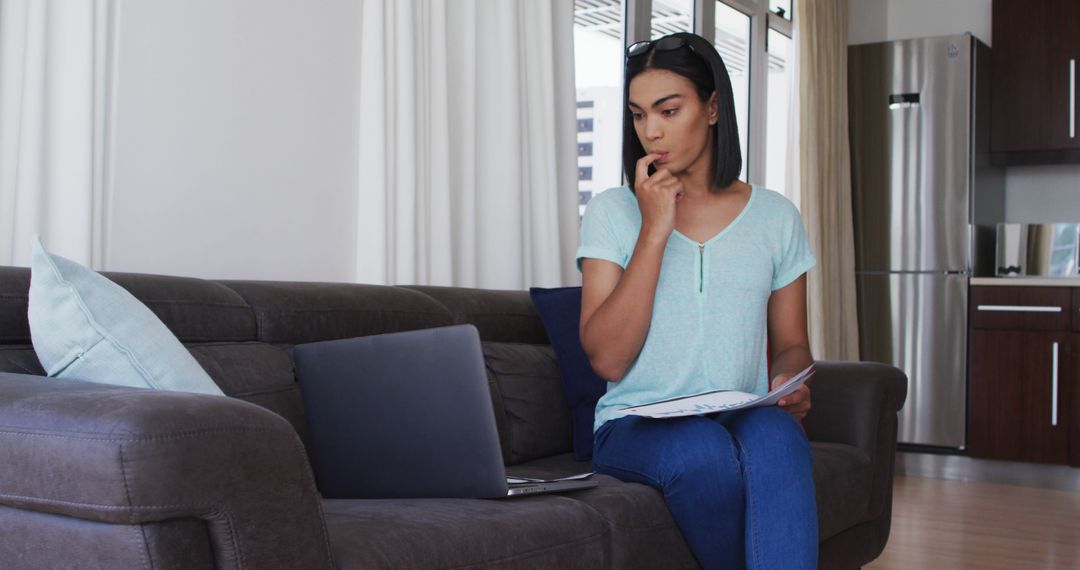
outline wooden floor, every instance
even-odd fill
[[[892,528],[887,546],[881,557],[865,567],[869,570],[975,568],[980,569],[1005,569],[1080,568],[1080,492],[1075,492],[975,482],[897,476],[894,489]]]

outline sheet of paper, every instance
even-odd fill
[[[815,368],[811,365],[794,376],[787,382],[763,396],[732,390],[723,390],[620,409],[619,413],[655,418],[665,418],[697,415],[756,407],[774,405],[783,397],[793,392],[809,378],[813,375]]]

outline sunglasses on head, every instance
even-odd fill
[[[639,41],[629,46],[626,51],[626,58],[635,57],[647,53],[654,48],[658,51],[669,51],[678,49],[684,47],[689,47],[691,51],[696,52],[695,48],[685,37],[679,36],[668,36],[655,40]]]

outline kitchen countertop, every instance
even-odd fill
[[[1030,286],[1053,287],[1080,287],[1080,277],[1031,277],[1019,276],[1017,277],[972,277],[969,282],[971,286]]]

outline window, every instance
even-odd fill
[[[583,166],[578,168],[578,181],[592,181],[592,167],[587,167]]]
[[[651,27],[650,39],[656,39],[677,32],[693,32],[693,0],[652,0]]]
[[[791,0],[770,0],[769,5],[769,11],[774,14],[784,19],[791,20]]]
[[[789,112],[791,101],[793,74],[790,59],[793,54],[792,39],[773,29],[769,29],[767,47],[768,61],[766,155],[766,164],[765,185],[771,189],[787,194],[786,181],[788,164],[790,160],[788,156]],[[789,195],[794,201],[798,198]]]
[[[732,85],[739,136],[739,143],[743,159],[743,168],[739,178],[747,182],[751,157],[748,152],[749,123],[750,75],[750,17],[720,1],[716,2],[714,44],[726,66]]]
[[[579,215],[584,213],[585,206],[595,191],[622,185],[621,153],[622,145],[622,71],[624,52],[624,5],[622,0],[575,0],[574,22],[575,62],[575,77],[577,92],[579,191]],[[582,179],[581,173],[584,168],[589,168],[589,179]],[[587,128],[583,128],[583,122],[587,122]]]

